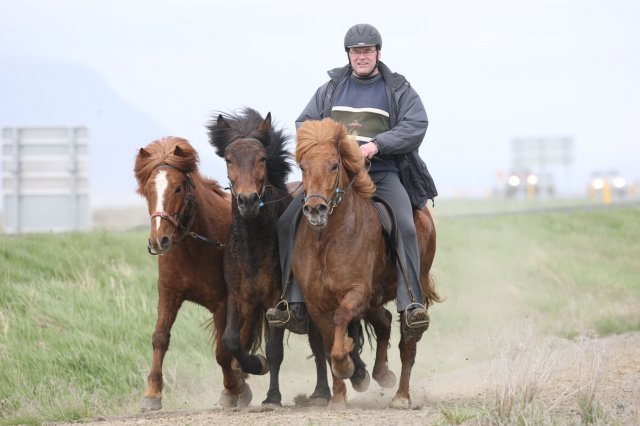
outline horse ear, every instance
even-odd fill
[[[266,117],[258,127],[258,130],[261,131],[265,132],[269,132],[271,128],[271,113],[269,112]]]
[[[222,114],[219,114],[216,121],[216,127],[221,129],[224,128],[228,128],[230,127],[226,120],[224,118]]]
[[[151,156],[151,155],[148,151],[143,148],[140,148],[138,155],[141,158],[147,158]]]
[[[174,150],[173,154],[179,157],[186,157],[185,152],[180,146],[176,146]]]

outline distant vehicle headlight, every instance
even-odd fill
[[[604,186],[604,179],[600,178],[596,178],[592,180],[592,187],[597,190],[599,190],[603,188]]]
[[[626,186],[626,182],[624,178],[622,177],[617,177],[613,179],[613,186],[618,189],[621,189],[625,187]]]
[[[534,174],[531,174],[527,176],[527,183],[532,186],[533,186],[537,185],[539,180],[538,176]]]
[[[507,182],[510,186],[515,187],[519,186],[520,182],[520,178],[516,175],[513,175],[509,177]]]

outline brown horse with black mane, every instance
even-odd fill
[[[142,405],[143,410],[160,410],[163,384],[162,363],[170,342],[170,331],[182,304],[186,300],[196,303],[208,309],[213,315],[216,360],[222,368],[224,385],[219,404],[229,407],[247,405],[251,399],[250,390],[244,380],[244,373],[232,368],[233,355],[220,343],[226,323],[227,290],[223,274],[223,246],[228,237],[231,220],[231,206],[229,194],[225,193],[217,182],[203,177],[197,169],[198,154],[184,138],[168,137],[156,141],[140,149],[135,161],[134,173],[138,184],[137,192],[146,198],[151,221],[148,248],[149,254],[158,255],[158,317],[152,339],[153,360]]]
[[[246,108],[235,114],[219,114],[216,120],[208,124],[210,141],[219,156],[225,159],[232,197],[232,221],[229,241],[225,249],[224,270],[229,296],[227,323],[222,343],[234,354],[244,372],[252,374],[265,374],[270,371],[270,385],[264,405],[281,405],[281,399],[278,380],[280,367],[283,360],[283,328],[269,327],[266,345],[267,359],[255,353],[260,327],[266,325],[265,311],[277,303],[281,295],[281,274],[276,227],[276,221],[292,200],[285,182],[292,167],[291,154],[285,149],[288,139],[281,130],[272,126],[270,113],[264,118],[255,110]],[[327,404],[330,394],[327,378],[326,361],[319,335],[310,331],[309,336],[312,350],[316,356],[317,386],[310,399],[318,403]]]
[[[353,349],[353,340],[346,335],[348,324],[354,319],[364,319],[373,326],[377,340],[376,357],[372,377],[385,388],[396,381],[386,363],[391,324],[391,314],[384,308],[384,304],[395,299],[397,283],[395,261],[390,255],[377,212],[371,200],[375,187],[364,167],[364,158],[354,137],[348,136],[345,126],[326,117],[321,121],[306,121],[298,128],[296,158],[301,170],[305,196],[303,212],[307,220],[301,220],[297,231],[292,261],[293,273],[302,288],[310,316],[320,329],[333,376],[333,397],[330,405],[340,408],[346,404],[346,389],[343,379],[350,378],[354,372],[354,364],[350,353]],[[421,265],[420,271],[425,307],[440,300],[429,274],[435,253],[435,230],[433,221],[428,209],[414,211]],[[391,405],[397,408],[410,407],[409,381],[416,354],[416,341],[408,342],[402,337],[399,344],[402,366],[399,386]]]

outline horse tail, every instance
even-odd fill
[[[251,330],[251,339],[252,345],[250,350],[253,355],[260,350],[262,346],[262,342],[267,340],[268,332],[268,324],[265,315],[261,315],[261,318],[256,321],[253,330]]]
[[[445,298],[439,295],[435,288],[435,281],[432,275],[429,273],[426,288],[423,289],[426,301],[426,306],[430,306],[434,303],[439,303],[444,302]]]
[[[205,320],[201,325],[203,329],[207,330],[208,328],[210,331],[209,338],[207,343],[211,347],[212,351],[214,347],[217,339],[217,329],[215,326],[214,320],[214,316],[212,315],[209,319]]]
[[[373,343],[372,343],[375,337],[375,332],[372,324],[365,322],[365,329],[367,337],[367,340],[371,349],[373,349]],[[362,343],[364,343],[364,336],[362,336]]]
[[[368,322],[364,321],[364,328],[363,325],[363,320],[352,320],[348,327],[348,334],[354,341],[355,346],[359,355],[361,354],[365,341],[364,333],[366,332],[368,342],[371,349],[373,349],[372,338],[374,334],[373,326]]]

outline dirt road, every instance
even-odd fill
[[[87,425],[262,425],[420,425],[456,423],[476,424],[479,416],[497,415],[495,409],[500,407],[505,410],[504,400],[516,401],[528,389],[541,404],[529,407],[539,412],[531,414],[538,424],[551,417],[565,424],[580,424],[580,400],[593,395],[594,414],[605,423],[616,422],[623,425],[640,425],[640,333],[634,332],[597,339],[589,339],[578,342],[556,339],[539,342],[514,340],[505,346],[505,350],[488,361],[473,363],[462,368],[412,379],[413,408],[409,410],[398,410],[387,408],[395,390],[383,390],[374,381],[366,392],[359,394],[349,387],[349,408],[342,411],[296,405],[294,401],[286,401],[282,409],[266,409],[260,406],[261,391],[254,390],[254,399],[250,407],[237,410],[221,409],[168,411],[92,419]]]

